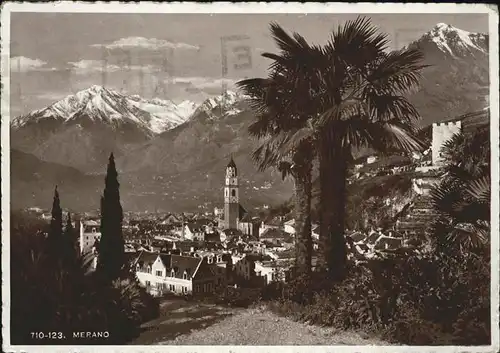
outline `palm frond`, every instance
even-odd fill
[[[430,195],[431,201],[435,210],[437,210],[440,214],[450,218],[456,218],[460,212],[463,208],[464,204],[463,198],[461,193],[462,187],[461,183],[457,182],[453,180],[445,179],[445,180],[431,189]]]
[[[373,57],[377,57],[386,50],[389,42],[387,35],[383,34],[377,34],[377,28],[371,24],[370,19],[363,17],[359,17],[353,21],[348,21],[342,26],[338,26],[338,28],[332,32],[330,40],[326,45],[327,51],[334,52],[340,60],[346,62],[355,67],[361,68],[366,66],[367,62]]]
[[[250,124],[248,128],[249,135],[259,138],[261,138],[267,135],[272,132],[272,124],[271,117],[268,115],[261,115],[261,116]]]
[[[365,89],[362,96],[368,107],[369,115],[374,121],[388,121],[394,119],[405,124],[414,135],[416,133],[417,129],[415,122],[420,119],[420,115],[414,106],[408,101],[406,97],[400,95],[386,94],[379,94],[373,90],[366,88]]]
[[[279,150],[281,155],[290,155],[299,150],[302,145],[306,144],[312,147],[314,138],[315,138],[316,130],[310,126],[306,126],[301,128],[294,131],[289,132],[286,137],[282,139],[279,145]]]
[[[390,52],[390,53],[380,56],[380,59],[368,74],[366,78],[370,86],[379,91],[390,94],[396,94],[400,95],[408,92],[413,88],[418,86],[421,78],[422,70],[429,66],[422,64],[424,56],[420,50],[412,49],[403,49]]]
[[[282,146],[286,141],[287,137],[285,133],[282,132],[275,135],[269,135],[265,138],[263,140],[260,146],[253,151],[252,156],[253,161],[256,162],[259,170],[263,171],[271,167],[275,167],[281,162],[287,160],[288,155],[282,153]]]
[[[407,152],[422,151],[428,147],[424,143],[411,133],[411,126],[408,126],[396,119],[390,120],[392,121],[368,123],[364,126],[369,132],[370,136],[372,136],[371,146],[377,150],[383,152],[398,150]]]
[[[290,56],[299,57],[305,48],[309,48],[309,46],[303,37],[295,33],[294,36],[290,36],[277,22],[271,22],[270,27],[271,35],[275,42],[278,47],[285,54]]]
[[[481,247],[487,244],[489,237],[489,230],[487,226],[481,226],[465,223],[460,223],[455,225],[453,229],[447,234],[447,240],[450,244],[455,246],[459,246],[466,249],[473,249]]]
[[[336,104],[326,109],[317,119],[317,123],[320,129],[329,125],[329,124],[339,120],[347,120],[354,115],[358,115],[360,111],[365,113],[367,110],[367,106],[364,101],[360,99],[352,97],[354,98],[343,100],[340,104]]]
[[[471,196],[481,203],[485,203],[490,204],[491,184],[491,180],[489,175],[486,175],[478,179],[471,181],[465,191]]]

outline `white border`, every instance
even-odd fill
[[[499,340],[499,217],[499,198],[492,195],[499,195],[499,95],[498,42],[498,16],[493,5],[475,4],[446,4],[354,3],[350,4],[332,3],[327,4],[315,3],[216,3],[212,4],[192,3],[178,3],[164,4],[143,2],[134,4],[122,3],[101,3],[56,2],[52,3],[7,3],[2,6],[1,19],[1,53],[2,101],[1,108],[2,122],[1,126],[2,216],[2,326],[3,350],[8,352],[17,351],[65,352],[69,350],[83,352],[113,351],[120,352],[153,352],[159,350],[158,346],[10,346],[9,312],[10,294],[10,241],[8,236],[10,227],[9,207],[10,203],[10,155],[9,151],[10,81],[9,61],[10,55],[9,41],[10,37],[10,13],[15,12],[120,13],[267,13],[363,13],[367,14],[384,13],[489,13],[490,83],[491,134],[492,152],[491,160],[492,182],[491,221],[492,233],[491,256],[492,279],[491,286],[492,341],[490,346],[477,347],[461,346],[333,346],[336,352],[392,352],[401,351],[424,352],[496,352],[500,351]],[[296,351],[323,352],[332,351],[332,347],[324,346],[173,346],[165,346],[164,350],[171,352],[241,352]]]

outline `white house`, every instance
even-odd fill
[[[392,249],[399,248],[403,246],[403,239],[389,236],[382,235],[376,240],[375,245],[375,249]]]
[[[183,238],[189,240],[194,240],[205,241],[205,234],[215,234],[215,226],[213,222],[209,220],[199,220],[190,222],[184,224],[183,233]]]
[[[320,229],[319,225],[313,224],[311,228],[311,235],[312,239],[318,240],[319,238],[319,233]]]
[[[267,285],[274,281],[277,281],[278,277],[278,269],[274,261],[256,261],[255,264],[255,269],[254,269],[256,277],[261,277],[263,281],[263,284]]]
[[[376,160],[377,162],[378,157],[376,156],[369,156],[368,158],[367,156],[366,162],[367,164],[371,164],[375,162]]]
[[[280,229],[281,227],[281,221],[278,219],[273,219],[272,221],[268,222],[262,222],[259,228],[259,238],[263,232],[264,233],[267,229]]]
[[[223,208],[219,208],[215,207],[214,210],[214,215],[215,217],[219,217],[224,215],[224,210]]]
[[[292,235],[295,234],[295,219],[292,219],[284,223],[284,231],[287,233]]]
[[[234,265],[233,267],[233,271],[235,275],[246,280],[252,280],[256,277],[262,277],[266,284],[271,282],[274,278],[272,275],[273,271],[276,271],[274,266],[269,265],[272,264],[271,257],[265,255],[259,254],[245,254],[244,256],[238,259],[236,256],[233,256],[233,261]]]
[[[153,295],[160,296],[166,293],[200,295],[214,292],[226,287],[226,269],[215,264],[208,264],[207,259],[198,257],[164,254],[158,254],[142,252],[134,263],[137,276],[141,284]]]

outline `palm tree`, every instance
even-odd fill
[[[346,194],[346,183],[349,163],[353,160],[352,153],[354,148],[369,147],[383,153],[398,151],[409,151],[422,150],[424,145],[414,137],[416,130],[415,122],[419,117],[417,110],[407,101],[406,94],[418,84],[421,71],[425,66],[421,64],[424,56],[419,51],[407,48],[400,50],[389,52],[387,34],[377,34],[377,30],[367,19],[359,18],[335,29],[327,44],[321,48],[320,55],[314,54],[310,64],[314,72],[309,84],[310,96],[308,116],[311,120],[309,124],[296,132],[285,149],[293,148],[303,140],[313,141],[319,158],[320,172],[320,233],[318,266],[334,278],[341,279],[345,276],[346,264],[346,244],[344,235]]]
[[[438,211],[439,216],[434,225],[434,232],[437,244],[441,250],[467,249],[469,250],[484,247],[489,243],[490,225],[490,196],[491,192],[489,127],[479,130],[472,134],[458,133],[445,143],[442,149],[443,155],[447,163],[445,167],[445,178],[430,192],[434,208]]]
[[[297,32],[291,37],[278,25],[270,25],[273,36],[281,51],[280,55],[266,53],[262,55],[274,60],[269,79],[244,80],[240,85],[253,99],[253,106],[258,116],[250,132],[257,136],[268,136],[267,146],[261,149],[261,154],[274,163],[283,162],[283,156],[293,156],[305,146],[318,155],[320,168],[320,240],[318,266],[339,280],[344,277],[347,257],[344,233],[347,174],[353,148],[370,147],[381,152],[423,150],[423,144],[414,137],[416,130],[415,122],[420,117],[405,95],[418,84],[421,71],[426,66],[421,64],[424,56],[419,51],[407,48],[389,53],[387,35],[378,33],[368,19],[358,18],[333,31],[330,39],[324,47],[311,46]]]
[[[282,147],[290,143],[289,137],[306,124],[308,119],[306,106],[309,99],[309,86],[308,82],[311,68],[308,64],[311,57],[318,53],[318,48],[310,46],[303,37],[295,33],[292,39],[277,23],[272,23],[270,27],[272,35],[276,43],[281,50],[280,54],[265,53],[261,55],[274,61],[270,66],[268,78],[257,78],[240,81],[236,84],[250,97],[249,102],[256,114],[256,120],[249,126],[249,134],[262,140],[261,146],[255,150],[252,156],[261,171],[271,167],[277,167],[282,173],[283,178],[289,175],[294,179],[295,191],[296,265],[297,275],[309,274],[311,270],[312,242],[311,235],[311,220],[312,164],[314,152],[311,140],[303,139],[291,149],[286,150]]]

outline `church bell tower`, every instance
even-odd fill
[[[239,220],[239,190],[237,174],[237,169],[234,161],[232,157],[226,168],[225,180],[224,195],[224,223],[226,228],[230,228],[237,229]]]

